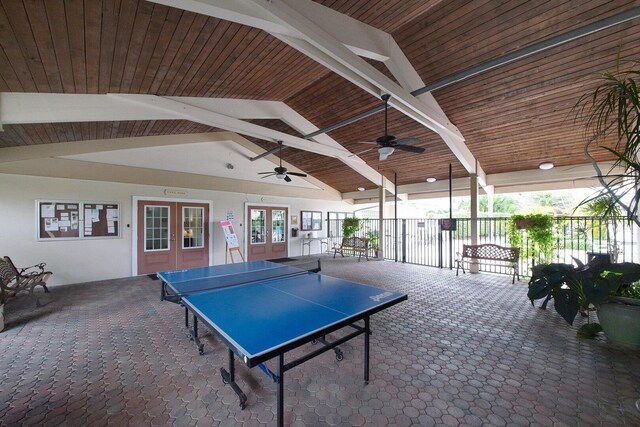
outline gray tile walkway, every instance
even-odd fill
[[[509,277],[485,274],[456,277],[454,272],[412,265],[327,257],[322,259],[324,273],[409,293],[408,301],[372,317],[371,358],[371,382],[363,385],[361,337],[343,346],[345,361],[337,362],[331,351],[288,372],[285,384],[286,423],[292,425],[423,425],[567,425],[640,426],[640,414],[633,405],[640,396],[640,354],[613,348],[604,341],[584,341],[574,335],[582,320],[570,328],[555,312],[533,309],[526,298],[526,283],[511,284]],[[205,354],[200,356],[186,336],[181,308],[158,299],[159,282],[142,277],[55,287],[42,298],[49,304],[37,310],[29,297],[14,298],[6,305],[8,328],[0,336],[0,426],[23,425],[222,425],[275,425],[275,386],[260,371],[237,364],[239,383],[249,398],[246,410],[240,410],[234,392],[223,384],[217,369],[226,364],[226,347],[210,334],[204,334]]]

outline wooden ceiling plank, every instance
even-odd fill
[[[16,73],[13,68],[11,63],[6,55],[0,40],[0,92],[18,92],[22,90],[22,85]],[[2,32],[0,29],[0,34]]]
[[[214,28],[205,44],[203,50],[199,57],[198,61],[194,67],[194,71],[191,76],[188,84],[190,96],[201,96],[204,87],[209,83],[210,79],[211,73],[215,71],[222,58],[220,58],[219,52],[222,48],[222,44],[226,42],[229,36],[225,37],[225,34],[232,30],[231,28],[232,24],[227,21],[223,21],[210,18],[207,27]]]
[[[220,22],[222,32],[215,34],[220,37],[215,42],[220,48],[216,53],[208,56],[212,60],[207,66],[206,73],[200,76],[198,83],[199,89],[194,93],[199,93],[203,91],[202,87],[206,87],[205,93],[211,92],[215,93],[215,89],[219,84],[224,83],[222,77],[235,58],[250,41],[245,38],[253,39],[254,34],[250,33],[250,28],[236,24],[232,24],[212,18],[208,18],[214,22]]]
[[[65,12],[66,5],[60,0],[56,1],[47,1],[38,7],[39,11],[37,14],[38,19],[44,19],[47,24],[43,29],[47,33],[36,37],[42,40],[38,42],[39,48],[42,57],[50,57],[49,62],[45,67],[52,71],[47,71],[50,81],[54,75],[55,77],[54,81],[59,82],[59,90],[56,90],[54,85],[50,86],[53,92],[59,92],[72,93],[76,91],[73,68],[71,60],[70,49],[70,42],[68,36],[68,25]],[[46,56],[42,51],[47,51]]]
[[[149,70],[150,63],[155,52],[161,42],[162,32],[169,9],[167,8],[152,4],[151,14],[141,45],[135,70],[132,77],[129,93],[141,93],[141,88]]]
[[[109,89],[109,93],[119,93],[126,92],[123,79],[125,74],[131,39],[134,32],[134,25],[140,3],[133,1],[122,0],[117,15],[117,27],[114,27],[116,32],[111,70]]]
[[[86,93],[93,94],[98,94],[100,87],[100,77],[102,73],[101,66],[102,53],[101,49],[102,43],[102,5],[98,2],[88,2],[84,4],[84,22],[77,22],[78,28],[68,28],[71,33],[75,31],[80,33],[80,28],[83,29],[85,44],[85,59],[84,63],[86,72]]]
[[[68,52],[73,78],[73,93],[88,93],[87,81],[88,79],[85,59],[86,55],[85,36],[84,17],[85,9],[83,0],[67,0],[64,9],[66,25],[66,35],[69,45]]]
[[[102,2],[101,26],[100,45],[99,76],[98,87],[98,93],[103,94],[111,92],[112,70],[114,60],[114,56],[116,40],[116,30],[118,26],[118,15],[120,0]]]
[[[134,17],[126,53],[119,90],[122,92],[131,93],[133,81],[140,68],[140,61],[145,61],[148,57],[144,51],[145,41],[150,31],[150,27],[153,13],[154,5],[145,1],[138,4],[137,12]]]
[[[216,27],[221,26],[224,28],[230,25],[226,22],[212,19],[207,17],[203,27],[189,48],[182,64],[168,89],[168,93],[184,96],[193,96],[194,90],[192,86],[186,87],[186,83],[192,80],[195,73],[201,68],[203,63],[210,55],[212,50],[217,44],[217,40],[213,39],[216,32]],[[211,43],[212,39],[216,41]]]
[[[135,89],[134,93],[141,93],[139,94],[151,93],[152,85],[161,80],[162,78],[158,73],[162,72],[160,68],[163,61],[167,53],[168,48],[172,41],[174,33],[177,31],[178,25],[183,14],[182,10],[156,5],[153,11],[158,11],[157,15],[161,25],[158,36],[154,38],[155,42],[151,51],[148,63],[141,78],[139,89]],[[149,40],[153,36],[149,34]],[[136,87],[134,82],[134,88]]]
[[[172,55],[172,61],[157,92],[162,95],[178,95],[170,89],[176,86],[176,77],[179,81],[184,71],[183,67],[188,66],[185,62],[185,59],[209,19],[205,16],[189,13],[187,14],[195,16],[180,42],[180,46],[175,46],[176,50],[174,55]]]
[[[4,13],[0,14],[0,42],[15,71],[19,78],[24,90],[33,91],[48,91],[49,85],[30,27],[26,12],[23,6],[19,1],[2,2]]]
[[[161,56],[161,60],[158,66],[156,74],[150,88],[144,93],[164,94],[164,89],[170,84],[172,76],[171,72],[176,66],[174,63],[181,49],[183,44],[189,35],[190,30],[196,19],[196,14],[188,12],[181,12],[178,23],[175,27],[171,26],[167,30],[173,29],[169,42],[165,49],[159,52]]]
[[[254,65],[258,57],[264,54],[265,45],[270,48],[271,45],[268,40],[268,33],[254,29],[252,31],[257,32],[256,37],[252,40],[250,45],[245,49],[245,53],[240,60],[233,67],[233,72],[227,77],[225,86],[221,87],[220,97],[234,97],[241,96],[232,89],[237,88],[241,88],[249,79],[249,75],[255,73]]]

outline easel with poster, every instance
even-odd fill
[[[228,258],[230,257],[232,263],[235,263],[233,256],[233,252],[237,252],[244,263],[245,259],[240,249],[238,239],[236,235],[231,221],[227,220],[220,221],[220,223],[224,232],[226,240],[225,260],[225,264],[229,263],[228,262]]]

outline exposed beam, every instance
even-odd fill
[[[59,123],[101,121],[194,119],[184,115],[184,112],[150,107],[144,103],[124,102],[121,98],[111,95],[21,93],[20,93],[0,93],[0,121],[11,124],[34,123]],[[302,134],[311,132],[318,128],[283,102],[275,101],[217,98],[179,97],[165,97],[171,101],[215,113],[222,117],[230,117],[234,119],[274,119],[281,120]],[[338,159],[370,181],[377,184],[380,179],[380,174],[360,159],[354,156],[336,141],[327,135],[315,136],[314,141],[297,138],[300,144],[297,148],[307,151],[313,151],[321,146],[331,147],[348,157]],[[257,138],[275,142],[277,138],[269,128],[253,125],[252,130],[260,133]],[[224,124],[216,122],[215,126],[224,128]],[[239,120],[236,124],[248,124]],[[390,185],[387,190],[393,190]]]
[[[576,29],[515,51],[511,53],[486,62],[435,82],[431,84],[412,91],[411,94],[415,96],[434,91],[475,76],[507,64],[544,51],[577,39],[640,17],[640,7],[636,7],[627,11]],[[307,138],[314,137],[322,133],[327,133],[369,117],[384,110],[384,104],[380,105],[309,134],[304,136]]]

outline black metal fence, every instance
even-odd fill
[[[545,260],[543,255],[536,254],[526,232],[522,234],[522,248],[519,268],[522,275],[528,276],[532,263],[549,262],[573,263],[572,256],[586,263],[590,254],[609,254],[614,262],[640,262],[640,255],[637,241],[639,229],[635,224],[629,224],[625,218],[606,218],[582,217],[554,217],[554,245],[551,259]],[[471,243],[471,219],[457,217],[455,231],[442,231],[439,219],[383,219],[383,249],[385,259],[415,264],[445,268],[455,268],[455,260],[463,245]],[[505,246],[511,246],[508,239],[509,217],[499,218],[478,218],[478,244],[489,243]],[[355,235],[370,238],[371,256],[375,255],[375,251],[378,247],[378,219],[362,219],[360,231]],[[330,220],[328,226],[330,245],[339,244],[342,238],[342,220]],[[479,263],[480,270],[492,272],[509,274],[508,267],[489,263]]]

